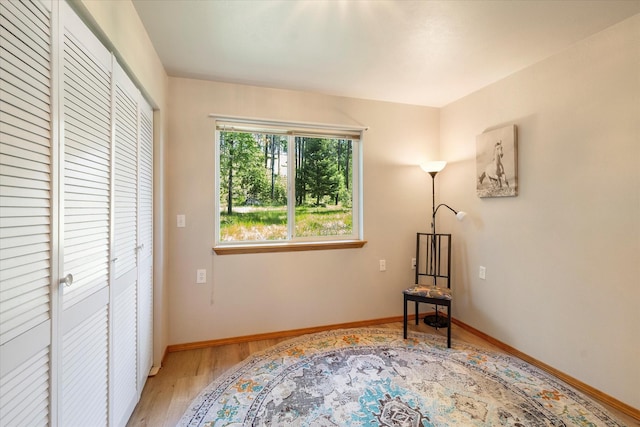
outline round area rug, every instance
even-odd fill
[[[180,421],[181,426],[403,426],[618,426],[622,425],[597,404],[566,384],[517,358],[456,343],[452,349],[447,349],[445,340],[436,336],[411,331],[408,340],[402,340],[402,330],[363,328],[331,331],[298,337],[251,356],[210,384],[193,402]]]

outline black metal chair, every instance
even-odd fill
[[[404,339],[407,339],[407,330],[408,314],[407,305],[410,300],[415,302],[415,320],[417,325],[419,321],[419,303],[436,304],[436,314],[425,318],[425,323],[437,328],[447,327],[447,347],[451,348],[451,305],[452,301],[450,272],[451,268],[451,234],[417,233],[416,244],[415,286],[404,290]],[[447,318],[438,315],[438,305],[447,307]]]

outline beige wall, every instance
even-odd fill
[[[567,51],[448,105],[441,110],[441,155],[452,163],[442,172],[440,188],[448,203],[469,212],[468,220],[454,232],[457,239],[454,317],[580,380],[635,407],[640,408],[640,232],[640,14],[582,42]],[[476,196],[475,137],[483,132],[509,123],[518,125],[520,194],[516,198],[481,199]],[[478,266],[487,266],[486,281],[478,279]]]
[[[138,86],[154,109],[154,357],[154,366],[159,367],[167,345],[168,335],[168,301],[165,296],[167,258],[165,237],[166,233],[165,208],[165,173],[167,121],[166,112],[168,77],[138,16],[133,5],[129,0],[115,1],[74,0],[69,2],[89,24],[107,46],[117,57],[119,62]]]
[[[176,344],[334,324],[400,315],[402,306],[401,290],[411,283],[412,271],[410,267],[415,231],[427,228],[427,213],[430,209],[430,178],[417,166],[420,162],[437,156],[439,111],[433,108],[361,100],[289,91],[177,78],[170,78],[170,111],[168,160],[170,324],[170,344]],[[370,126],[364,137],[364,237],[368,242],[364,248],[306,252],[212,256],[214,237],[214,128],[210,113],[322,123]],[[196,271],[206,267],[209,281],[206,285],[195,284]],[[186,228],[176,228],[176,214],[186,214]],[[387,272],[378,272],[378,259],[387,259]]]

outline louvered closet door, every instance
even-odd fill
[[[0,426],[47,425],[51,411],[49,391],[51,370],[52,274],[52,226],[55,220],[52,163],[52,134],[51,6],[50,2],[16,2],[0,1]]]
[[[139,168],[138,195],[139,217],[138,224],[139,242],[138,315],[138,388],[141,393],[153,363],[153,211],[153,113],[151,107],[142,99],[140,103],[139,136]]]
[[[114,63],[115,159],[114,187],[115,203],[114,217],[115,221],[114,238],[115,259],[113,264],[115,279],[112,292],[112,312],[113,316],[112,333],[112,381],[111,400],[115,425],[124,425],[133,411],[138,398],[137,369],[137,320],[138,236],[138,102],[140,95],[137,89],[117,63]]]
[[[106,424],[108,417],[108,353],[110,241],[111,135],[111,55],[64,2],[60,2],[60,15],[64,27],[62,34],[63,50],[61,60],[62,74],[62,107],[63,131],[60,143],[63,151],[62,187],[63,231],[61,235],[62,276],[74,277],[62,289],[61,333],[62,337],[61,362],[60,412],[59,426],[97,426]]]

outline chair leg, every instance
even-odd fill
[[[419,323],[419,313],[418,315],[419,309],[419,303],[418,301],[414,301],[415,305],[415,324],[418,325]]]
[[[447,312],[448,316],[448,317],[447,324],[448,322],[447,331],[447,347],[450,348],[451,348],[451,303],[449,303]]]
[[[403,335],[404,339],[407,339],[407,324],[408,320],[407,305],[408,302],[405,294],[404,301],[404,311],[403,326],[403,330],[404,334]]]

